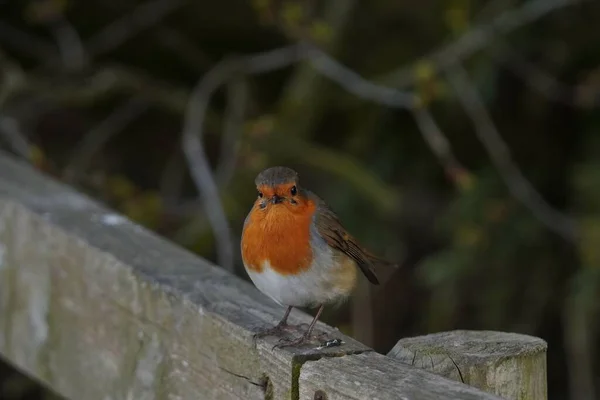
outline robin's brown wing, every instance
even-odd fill
[[[329,246],[341,251],[353,259],[370,282],[378,285],[379,281],[373,268],[373,262],[378,262],[387,263],[386,261],[379,259],[365,250],[357,243],[356,239],[351,236],[341,224],[334,212],[320,199],[315,195],[311,193],[312,197],[316,200],[318,204],[314,220],[317,230]]]

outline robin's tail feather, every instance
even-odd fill
[[[352,252],[346,252],[353,258],[360,269],[367,278],[372,284],[379,285],[383,282],[387,281],[391,275],[395,272],[398,267],[398,264],[393,263],[379,257],[373,255],[364,250],[361,252],[356,251]]]
[[[380,285],[387,282],[390,278],[399,268],[399,263],[393,262],[388,260],[369,253],[368,258],[371,264],[371,269],[377,277]]]

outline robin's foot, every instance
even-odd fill
[[[286,323],[282,324],[280,323],[272,327],[258,332],[253,335],[254,338],[260,338],[268,336],[278,336],[283,333],[288,332],[293,330],[292,326]]]
[[[281,338],[278,342],[272,349],[279,348],[301,346],[308,343],[321,340],[326,334],[324,333],[314,336],[308,333],[303,334],[303,335],[296,339],[285,338]]]
[[[305,334],[296,339],[284,338],[280,339],[278,343],[272,349],[288,347],[300,346],[307,343],[311,341],[311,337]]]

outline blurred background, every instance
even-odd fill
[[[369,248],[400,265],[377,290],[362,284],[351,302],[338,310],[327,310],[324,320],[385,354],[402,337],[455,329],[503,330],[532,334],[548,341],[549,399],[600,399],[600,358],[598,321],[600,297],[600,2],[591,0],[448,0],[439,2],[398,0],[224,0],[220,1],[148,0],[144,1],[0,0],[0,145],[46,173],[77,188],[147,227],[246,279],[239,253],[240,229],[256,195],[253,178],[264,167],[283,164],[298,170],[303,184],[319,194],[337,212],[347,228]],[[6,365],[0,367],[0,399],[55,398]]]

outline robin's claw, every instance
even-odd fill
[[[288,347],[300,346],[305,344],[311,342],[311,338],[309,335],[305,334],[296,339],[283,338],[279,340],[279,341],[272,349]]]
[[[268,328],[258,332],[253,335],[255,339],[264,337],[269,336],[278,336],[281,334],[292,330],[292,326],[286,323],[287,324],[279,324],[271,328]]]

